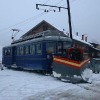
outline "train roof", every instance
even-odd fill
[[[65,41],[72,42],[72,38],[71,40],[69,37],[62,33],[57,31],[52,31],[48,30],[48,31],[41,32],[34,35],[29,36],[25,38],[17,40],[13,42],[12,42],[10,46],[6,46],[6,47],[10,47],[24,44],[34,42],[47,41]]]

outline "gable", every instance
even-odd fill
[[[54,30],[61,31],[59,30],[47,22],[43,20],[44,21],[42,21],[30,30],[21,37],[23,38],[27,36],[35,34],[41,32],[48,30]]]

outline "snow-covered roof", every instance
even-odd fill
[[[73,39],[83,43],[88,45],[92,48],[98,51],[100,51],[99,49],[94,47],[91,43],[87,42],[86,41],[81,39],[79,36],[73,35]]]
[[[88,45],[92,47],[94,46],[88,42],[86,42],[86,41],[81,39],[80,37],[73,34],[73,39],[83,43]]]

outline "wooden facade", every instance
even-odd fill
[[[35,34],[41,32],[48,30],[54,30],[61,31],[59,30],[44,20],[42,21],[30,30],[21,37],[23,38],[27,36]]]

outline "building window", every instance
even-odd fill
[[[48,30],[48,26],[44,25],[43,27],[43,31],[44,31]]]

